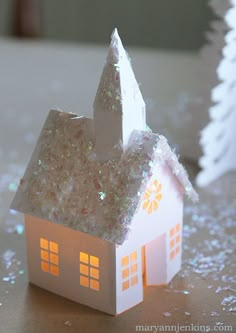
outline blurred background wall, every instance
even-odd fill
[[[81,42],[106,43],[114,27],[117,26],[124,39],[126,44],[130,46],[142,46],[156,48],[187,50],[193,51],[199,49],[204,43],[204,32],[208,29],[209,22],[212,16],[206,0],[98,0],[26,0],[25,3],[36,3],[37,11],[39,18],[39,35],[43,38]],[[0,35],[10,36],[14,29],[16,10],[16,0],[0,0]]]

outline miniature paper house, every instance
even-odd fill
[[[72,114],[54,110],[50,111],[39,138],[33,154],[12,204],[12,208],[25,214],[25,224],[28,260],[29,279],[32,283],[62,296],[113,315],[119,314],[143,301],[143,286],[167,284],[179,270],[181,265],[181,255],[183,212],[183,196],[185,192],[193,200],[197,200],[197,195],[192,186],[183,167],[173,153],[164,137],[153,133],[146,127],[145,116],[145,105],[129,61],[116,30],[114,31],[107,59],[94,103],[94,120]]]

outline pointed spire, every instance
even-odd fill
[[[117,28],[115,28],[111,36],[111,41],[107,57],[107,63],[112,64],[118,64],[123,58],[124,60],[126,56],[126,52],[124,48],[120,38],[118,32]]]
[[[111,37],[111,41],[108,52],[107,59],[101,78],[94,103],[94,112],[96,143],[96,150],[98,155],[108,157],[100,157],[106,159],[120,156],[127,144],[130,136],[133,130],[145,130],[146,126],[146,116],[145,105],[129,59],[120,39],[117,29],[114,29]]]

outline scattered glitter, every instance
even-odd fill
[[[232,307],[234,308],[230,308],[229,311],[230,312],[235,312],[236,314],[236,307]]]
[[[169,289],[165,289],[165,291],[170,292],[181,294],[186,295],[190,294],[190,292],[186,290],[181,290],[170,288]]]
[[[187,316],[191,316],[191,313],[186,311],[183,313]]]
[[[17,190],[18,186],[18,184],[14,183],[10,183],[8,187],[9,191],[14,192]]]
[[[228,305],[230,306],[236,304],[236,297],[234,295],[230,295],[230,296],[225,297],[221,303],[221,305]]]
[[[213,311],[209,314],[212,316],[218,316],[221,315],[217,312]]]
[[[21,261],[17,260],[15,251],[10,250],[6,250],[1,257],[2,261],[1,259],[3,265],[4,275],[2,278],[3,283],[4,282],[7,282],[11,284],[15,284],[16,280],[17,277],[24,274],[24,271],[20,268],[21,264]]]
[[[64,325],[70,327],[72,326],[72,323],[68,320],[64,322]]]
[[[106,198],[106,194],[103,192],[98,192],[101,200],[104,200]]]

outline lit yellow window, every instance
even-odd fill
[[[138,268],[138,266],[139,265],[135,264],[133,266],[132,264],[130,271],[131,269],[131,274],[133,274],[133,273],[137,272]]]
[[[99,276],[99,258],[95,256],[91,255],[88,254],[84,252],[80,252],[80,285],[94,290],[99,291],[100,287]]]
[[[170,231],[170,237],[173,237],[175,233],[175,228],[171,228]]]
[[[89,287],[89,278],[81,275],[80,278],[80,285],[84,286],[85,287]]]
[[[179,243],[180,241],[180,235],[177,235],[176,239],[176,243]]]
[[[180,247],[178,245],[175,250],[175,253],[178,254],[179,254],[180,250]]]
[[[173,238],[170,242],[170,247],[171,249],[174,248],[175,244],[175,240]]]
[[[170,254],[170,258],[171,260],[174,259],[175,255],[175,251],[171,251]]]
[[[136,285],[138,282],[138,277],[136,274],[135,276],[131,278],[131,286]]]
[[[122,270],[122,279],[124,279],[129,277],[129,268],[125,268],[127,269]]]
[[[99,291],[99,281],[97,280],[90,279],[90,288],[95,290],[98,291]]]
[[[80,262],[82,262],[88,264],[88,254],[84,253],[85,252],[80,252]]]
[[[58,258],[59,247],[57,243],[53,241],[50,241],[44,238],[40,238],[40,247],[41,267],[41,271],[49,273],[55,276],[59,276],[59,256]]]
[[[129,287],[129,280],[128,280],[122,283],[122,289],[123,291],[128,289]]]
[[[127,266],[129,263],[129,256],[126,256],[122,258],[122,266]]]
[[[179,223],[176,225],[176,231],[177,233],[180,232],[181,226]]]
[[[178,255],[180,252],[181,234],[181,224],[179,223],[173,227],[171,228],[169,233],[170,239],[170,260],[174,259],[176,255]]]
[[[136,261],[137,261],[137,251],[133,251],[135,252],[132,252],[130,256],[131,262]]]
[[[138,265],[137,260],[138,258],[137,251],[133,251],[129,256],[125,256],[121,259],[121,263],[122,271],[121,269],[122,283],[122,291],[124,291],[137,284],[138,282]]]

